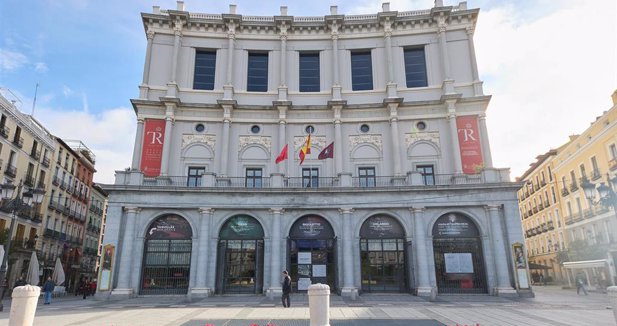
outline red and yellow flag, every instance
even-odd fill
[[[299,153],[300,165],[303,163],[306,156],[306,155],[310,154],[311,140],[311,135],[309,134],[305,142],[301,148]]]

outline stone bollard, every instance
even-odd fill
[[[9,320],[9,326],[32,326],[38,301],[40,294],[40,287],[36,286],[27,285],[23,286],[20,286],[13,289]]]
[[[617,286],[612,286],[607,288],[607,291],[609,299],[612,305],[612,308],[615,320],[617,323]]]
[[[309,302],[310,322],[310,326],[330,326],[329,320],[330,318],[329,308],[330,300],[330,290],[329,286],[324,284],[318,283],[309,286],[308,290]]]

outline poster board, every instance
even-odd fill
[[[108,244],[103,247],[103,251],[101,267],[99,275],[98,288],[99,291],[107,291],[111,290],[112,271],[114,262],[115,246],[111,245],[112,244]]]
[[[311,252],[298,252],[298,264],[310,264],[312,263],[312,259]]]
[[[325,277],[327,276],[326,265],[313,265],[312,268],[312,276],[315,277]]]
[[[445,265],[446,269],[446,273],[474,273],[472,258],[472,253],[444,253]]]
[[[514,266],[516,271],[517,285],[517,289],[529,289],[529,281],[527,265],[524,248],[522,243],[516,243],[512,244],[512,254],[514,262]]]
[[[302,291],[304,290],[308,290],[309,286],[312,284],[310,278],[299,278],[298,281],[298,290]]]

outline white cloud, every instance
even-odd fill
[[[18,69],[28,63],[28,58],[24,54],[17,52],[4,49],[0,49],[0,72],[5,71],[13,71]]]
[[[596,117],[611,107],[610,95],[617,86],[617,37],[614,13],[616,4],[613,0],[573,1],[562,2],[565,6],[531,22],[516,21],[516,8],[509,6],[480,11],[475,40],[478,64],[481,76],[485,81],[485,93],[493,96],[487,115],[492,150],[495,167],[512,167],[512,176],[520,176],[539,155],[566,142],[569,134],[582,133]]]
[[[65,97],[69,97],[73,94],[73,90],[69,87],[65,85],[63,85],[63,93]]]
[[[35,71],[38,73],[45,73],[49,70],[47,65],[43,62],[39,62],[35,63]]]
[[[37,109],[35,116],[53,134],[63,139],[73,139],[80,140],[96,154],[96,166],[97,171],[94,176],[95,182],[113,184],[115,170],[130,166],[131,162],[136,125],[135,115],[133,109],[121,107],[107,110],[99,114],[95,114],[83,111],[59,111],[55,109],[47,108]]]

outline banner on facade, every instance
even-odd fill
[[[99,286],[98,291],[107,291],[111,290],[111,278],[113,267],[113,260],[115,251],[115,247],[110,244],[103,246],[103,251],[101,268],[99,277],[98,286]]]
[[[477,116],[460,116],[456,118],[457,129],[460,151],[463,173],[468,174],[478,174],[484,165],[481,146],[480,136],[478,130]]]
[[[468,218],[462,215],[454,213],[451,213],[440,216],[442,217],[438,218],[433,228],[433,237],[477,237],[479,233],[474,223]]]
[[[144,128],[143,141],[140,169],[146,177],[156,177],[160,175],[163,144],[165,129],[165,120],[159,119],[146,119],[144,123]]]
[[[147,239],[191,239],[192,235],[191,225],[183,217],[173,214],[168,214],[170,215],[165,215],[155,220],[149,227],[146,236]]]

